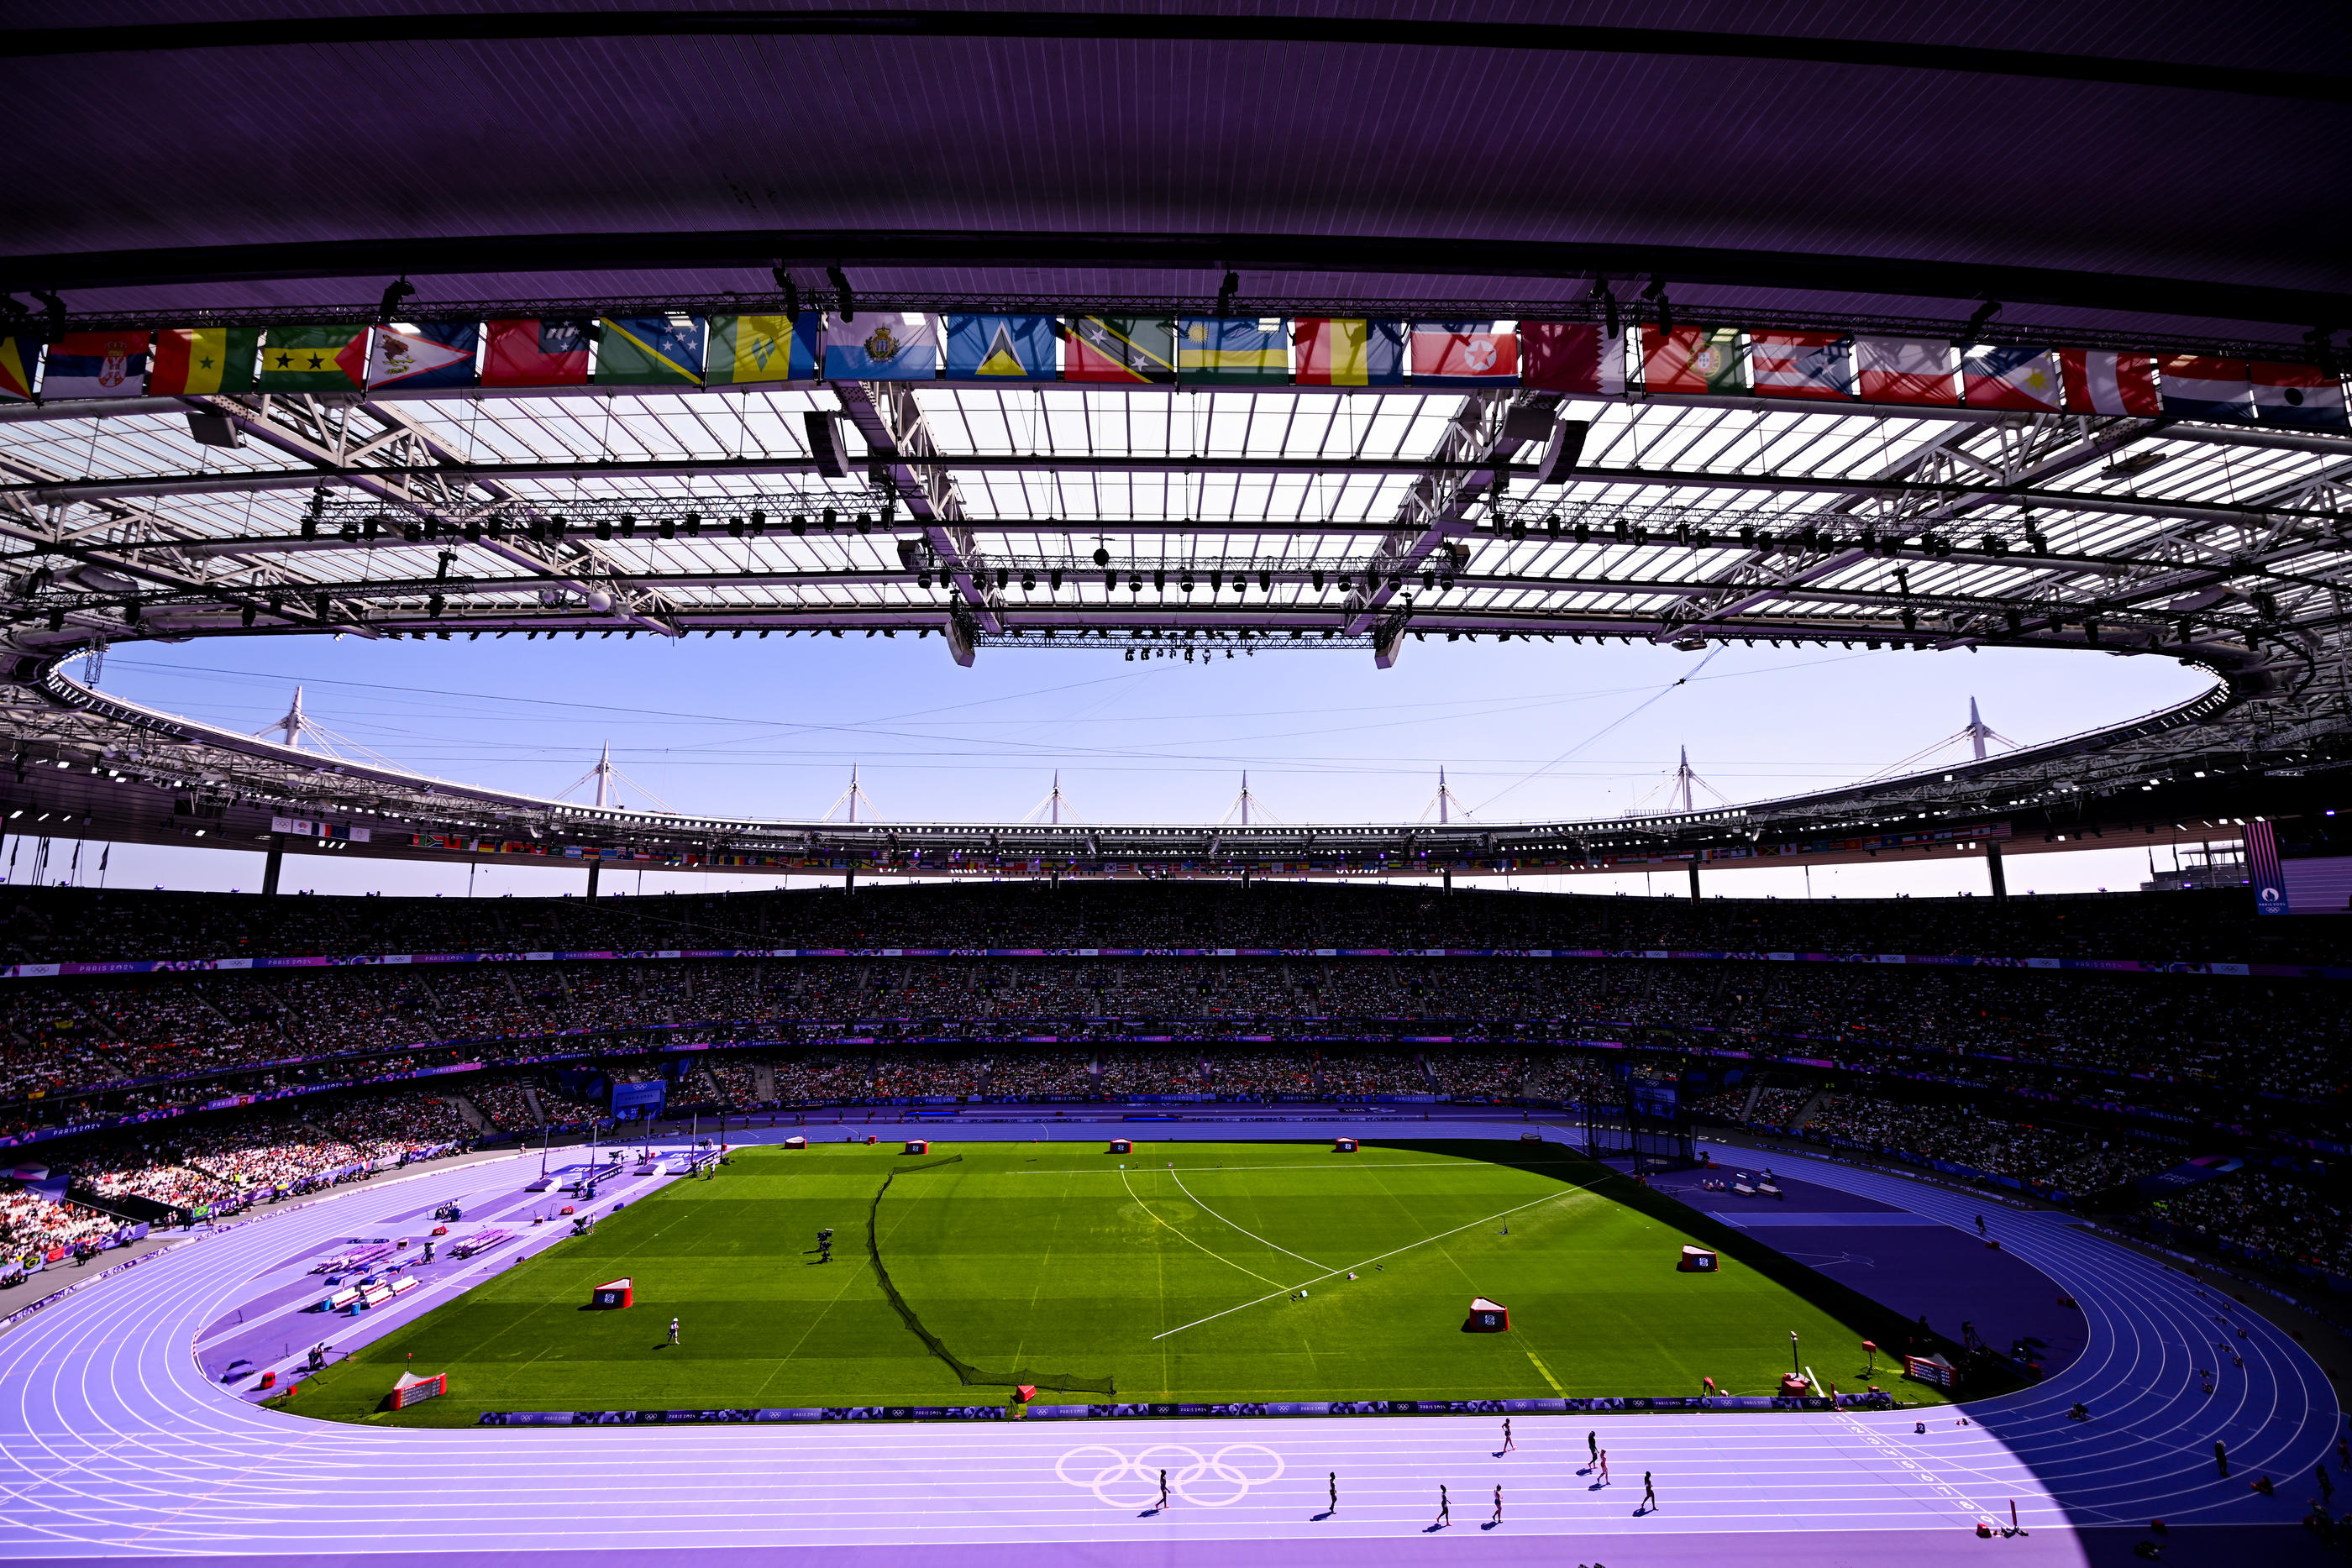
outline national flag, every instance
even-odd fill
[[[825,378],[837,381],[935,380],[939,362],[940,332],[936,318],[924,316],[919,325],[906,323],[900,312],[868,313],[856,323],[835,319],[824,329],[824,359]]]
[[[1477,387],[1517,384],[1519,376],[1517,334],[1495,330],[1492,321],[1414,321],[1412,325],[1412,371],[1415,385]]]
[[[1709,394],[1739,394],[1748,390],[1742,371],[1739,334],[1736,329],[1685,326],[1664,333],[1644,328],[1643,385],[1649,393]]]
[[[2261,421],[2342,433],[2348,428],[2344,386],[2336,375],[2314,365],[2255,361],[2249,364],[2252,398]],[[51,350],[51,364],[54,368],[56,350]]]
[[[2203,421],[2252,423],[2255,417],[2247,361],[2182,354],[2163,356],[2158,360],[2162,412],[2168,416]]]
[[[1855,340],[1861,397],[1865,402],[1956,407],[1959,399],[1954,375],[1954,350],[1949,340],[1864,337]]]
[[[476,322],[401,323],[376,329],[369,366],[368,383],[371,388],[388,385],[413,389],[468,387],[474,384],[476,351],[479,334]]]
[[[534,387],[585,385],[591,371],[591,323],[585,319],[505,319],[486,322],[486,346],[480,381],[485,387]]]
[[[1188,384],[1261,386],[1290,384],[1288,322],[1281,318],[1225,319],[1192,317],[1179,319],[1177,340],[1177,363],[1180,381]]]
[[[2059,355],[2066,408],[2071,413],[2157,417],[2162,411],[2156,385],[2154,357],[2149,355],[2095,350],[2064,350]]]
[[[151,345],[151,334],[143,329],[68,333],[48,347],[41,386],[43,400],[121,397],[139,395],[143,391]]]
[[[1970,407],[2053,413],[2061,410],[2061,378],[2057,354],[2047,349],[2031,346],[1981,345],[1967,350],[1962,358],[1963,395]]]
[[[1622,333],[1611,337],[1597,324],[1521,321],[1518,326],[1522,384],[1528,388],[1609,396],[1621,395],[1625,391],[1625,340]]]
[[[816,311],[803,311],[796,319],[780,315],[710,317],[705,383],[711,386],[738,385],[813,380],[816,372],[821,319]]]
[[[635,385],[698,385],[702,382],[707,324],[702,318],[679,314],[640,318],[602,319],[595,368],[591,379],[596,384]]]
[[[261,333],[260,329],[205,328],[161,330],[156,334],[149,379],[150,394],[240,393],[253,390]]]
[[[1066,319],[1066,352],[1063,379],[1067,382],[1168,384],[1176,381],[1175,329],[1172,317],[1139,317],[1082,316]]]
[[[1402,320],[1307,318],[1295,321],[1292,339],[1297,348],[1296,382],[1304,386],[1377,386],[1402,384],[1404,379],[1403,352],[1405,327]]]
[[[345,325],[269,327],[263,343],[257,387],[264,392],[348,392],[364,387],[368,364],[369,328]]]
[[[22,337],[0,338],[0,401],[29,401],[33,396],[33,389],[40,354],[40,344]]]
[[[946,317],[946,377],[999,382],[1051,382],[1056,379],[1056,320],[1052,316],[1034,315],[951,314]]]
[[[1824,331],[1751,331],[1748,340],[1750,368],[1754,391],[1758,395],[1813,400],[1850,400],[1854,396],[1850,356],[1851,340],[1843,334]]]

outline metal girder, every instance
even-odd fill
[[[994,591],[981,578],[982,564],[963,502],[949,465],[938,462],[938,446],[909,384],[846,382],[835,387],[845,414],[866,437],[870,454],[887,462],[893,480],[924,529],[925,542],[933,558],[950,574],[971,621],[984,633],[1002,631],[994,605]],[[968,666],[972,661],[972,644],[969,634],[950,638],[958,664]]]
[[[1467,513],[1525,441],[1523,437],[1505,434],[1513,413],[1511,393],[1501,390],[1472,394],[1447,426],[1432,460],[1402,503],[1392,529],[1376,548],[1365,586],[1351,595],[1345,630],[1352,636],[1368,632],[1397,595],[1404,573],[1417,570],[1430,555],[1469,529]],[[1548,425],[1549,410],[1558,399],[1544,398],[1530,403]],[[1459,465],[1486,458],[1496,459],[1496,468],[1465,468]],[[1384,654],[1376,661],[1384,669],[1392,660]]]

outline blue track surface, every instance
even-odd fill
[[[1929,1419],[1922,1435],[1909,1413],[1519,1417],[1519,1452],[1496,1457],[1496,1422],[1482,1417],[906,1426],[393,1430],[321,1423],[250,1405],[204,1376],[191,1350],[201,1334],[262,1294],[271,1269],[444,1200],[511,1209],[537,1155],[363,1186],[195,1242],[89,1288],[0,1337],[0,1557],[15,1560],[169,1555],[205,1562],[297,1554],[322,1563],[429,1553],[487,1563],[628,1552],[634,1568],[708,1548],[739,1565],[821,1550],[830,1568],[1004,1558],[1217,1564],[1486,1555],[1512,1563],[1885,1563],[1895,1552],[2041,1564],[2111,1560],[2115,1540],[2073,1528],[2168,1521],[2228,1529],[2181,1535],[2169,1561],[2287,1563],[2305,1552],[2301,1500],[2342,1424],[2332,1388],[2308,1356],[2271,1325],[2158,1264],[2063,1222],[1891,1176],[1789,1157],[1775,1167],[1816,1187],[1960,1228],[1985,1211],[2008,1254],[2042,1270],[2082,1303],[2085,1351],[2043,1385]],[[1249,1124],[1188,1125],[1183,1138],[1314,1135],[1306,1127]],[[1970,1531],[1979,1515],[2006,1520],[2013,1499],[2029,1535],[1988,1545]],[[1176,1507],[1150,1512],[1143,1477],[1165,1466],[1177,1480]],[[1613,1485],[1583,1473],[1587,1430],[1612,1450]],[[1453,1489],[1454,1528],[1428,1532],[1440,1481]],[[1444,1135],[1517,1136],[1516,1124],[1447,1125]],[[1495,1485],[1507,1488],[1506,1523],[1482,1531]],[[1655,1472],[1661,1510],[1640,1510],[1643,1470]],[[2280,1483],[2276,1499],[2254,1495],[2245,1479],[2265,1471]],[[1330,1470],[1340,1474],[1342,1509],[1323,1518]],[[2228,1443],[2233,1479],[2216,1476],[2215,1439]],[[2089,1424],[2065,1418],[2076,1399],[2094,1411]]]

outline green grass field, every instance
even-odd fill
[[[1851,1293],[1555,1145],[1368,1145],[1343,1155],[1326,1144],[1144,1144],[1126,1156],[1076,1144],[934,1144],[930,1169],[890,1145],[741,1150],[714,1180],[682,1181],[509,1269],[306,1384],[292,1407],[313,1416],[416,1424],[468,1424],[480,1410],[1001,1403],[1003,1386],[965,1386],[891,1304],[867,1249],[869,1211],[883,1266],[909,1309],[951,1354],[993,1378],[1018,1372],[1114,1380],[1121,1401],[1686,1395],[1711,1375],[1726,1393],[1768,1393],[1789,1364],[1791,1329],[1818,1375],[1850,1389],[1864,1385],[1860,1342],[1900,1328]],[[450,1374],[450,1397],[394,1416],[379,1406],[400,1368]],[[1464,1333],[1470,1300],[1483,1294],[1510,1306],[1512,1333]],[[636,1281],[633,1311],[587,1311],[590,1287],[623,1274]],[[1719,1274],[1677,1272],[1679,1247],[1692,1239],[1725,1249]],[[834,1262],[817,1263],[814,1231],[836,1228]],[[682,1345],[667,1345],[671,1316],[682,1319]]]

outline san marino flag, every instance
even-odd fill
[[[836,381],[932,380],[937,377],[940,333],[936,319],[925,315],[911,324],[898,312],[862,312],[855,321],[834,319],[824,330],[824,378]]]
[[[1056,379],[1056,321],[1055,317],[1037,315],[950,315],[946,316],[946,374],[949,379],[1001,382],[1050,382]]]
[[[820,324],[819,313],[806,310],[794,319],[781,315],[711,317],[706,383],[712,386],[767,383],[811,380],[815,376]]]

